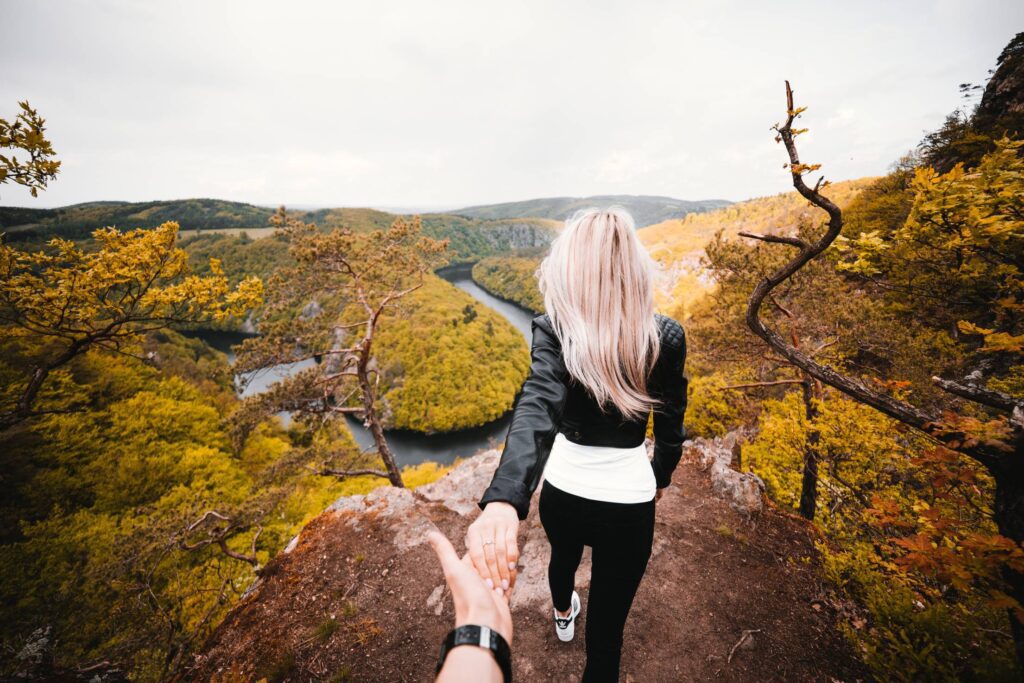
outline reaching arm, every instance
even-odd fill
[[[481,509],[494,500],[507,502],[515,508],[519,521],[526,518],[531,497],[537,486],[558,429],[567,394],[567,375],[557,338],[546,326],[535,319],[533,323],[532,362],[530,371],[515,407],[504,450],[492,481],[479,502]]]
[[[519,522],[527,517],[531,497],[538,484],[556,435],[567,395],[566,374],[557,338],[543,318],[535,318],[532,325],[531,369],[518,398],[502,455],[492,481],[479,502],[483,511],[467,530],[466,541],[474,566],[490,585],[509,590],[514,586],[519,555],[517,540]]]
[[[670,484],[672,474],[681,458],[682,444],[685,439],[684,415],[686,410],[688,381],[683,373],[686,353],[685,335],[681,326],[677,322],[671,321],[674,328],[667,336],[662,352],[669,355],[664,359],[668,362],[659,397],[664,404],[654,412],[654,455],[652,463],[657,483],[657,488],[662,489]]]

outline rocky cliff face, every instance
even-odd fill
[[[540,247],[550,244],[557,233],[552,229],[535,223],[525,221],[510,221],[495,225],[488,225],[480,230],[481,234],[495,250],[502,251]]]
[[[189,674],[190,679],[356,680],[361,681],[430,680],[441,640],[453,622],[451,598],[425,535],[436,526],[460,548],[467,527],[478,512],[476,502],[492,476],[500,454],[493,449],[466,460],[437,482],[414,490],[381,487],[367,495],[342,498],[311,523],[271,564],[206,644]],[[624,680],[650,681],[717,678],[732,680],[862,678],[863,671],[835,628],[833,605],[817,577],[811,529],[803,521],[764,506],[757,480],[729,469],[736,438],[688,442],[684,458],[658,508],[653,555],[626,628],[623,668]],[[537,514],[536,499],[520,531],[521,569],[511,600],[515,625],[513,665],[518,680],[571,680],[582,671],[591,552],[587,549],[575,583],[585,602],[580,631],[575,641],[564,645],[554,637],[546,575],[549,547]]]
[[[997,59],[997,68],[987,84],[975,115],[974,124],[979,130],[991,131],[997,136],[1007,132],[1019,135],[1024,132],[1024,32],[1020,32],[1007,45]]]

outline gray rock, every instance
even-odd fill
[[[533,223],[511,221],[504,224],[493,226],[488,226],[481,228],[479,234],[485,238],[491,246],[498,250],[519,249],[545,246],[551,243],[557,233],[553,230]]]
[[[477,502],[490,482],[499,460],[500,452],[494,448],[480,453],[461,462],[444,476],[433,483],[417,488],[417,494],[427,500],[440,503],[451,510],[463,516],[474,516],[479,510]]]
[[[693,456],[700,467],[710,474],[713,494],[727,501],[732,509],[738,513],[748,516],[759,514],[763,508],[764,483],[757,475],[749,472],[738,472],[731,467],[739,441],[744,435],[738,432],[731,432],[724,437],[711,440],[698,438],[686,442],[683,447]]]

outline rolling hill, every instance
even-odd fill
[[[143,202],[98,201],[51,209],[37,209],[18,207],[0,207],[0,228],[8,242],[38,242],[57,236],[72,239],[84,239],[96,228],[111,226],[126,229],[154,227],[171,220],[179,222],[183,236],[195,237],[197,232],[212,236],[224,236],[245,231],[250,239],[270,236],[273,232],[268,226],[273,209],[244,203],[213,199],[186,199]],[[424,234],[437,239],[449,239],[453,261],[469,261],[509,251],[542,247],[549,243],[557,232],[558,223],[544,218],[487,219],[440,213],[422,215]],[[397,214],[366,208],[329,208],[294,212],[303,219],[328,229],[344,226],[360,232],[386,228],[397,218]]]
[[[700,262],[704,249],[715,233],[722,229],[724,236],[735,237],[739,231],[788,234],[793,231],[801,220],[819,220],[821,214],[794,190],[785,193],[743,201],[716,210],[665,221],[638,230],[638,236],[655,259],[662,264],[668,276],[671,292],[659,294],[656,298],[659,309],[681,320],[686,318],[688,309],[710,286],[703,272]],[[877,179],[869,177],[836,182],[824,192],[841,207],[845,207],[858,193]]]
[[[266,226],[273,210],[244,203],[204,198],[194,199],[153,201],[149,202],[95,201],[51,209],[37,209],[17,207],[0,207],[0,228],[9,233],[26,233],[19,236],[61,236],[71,238],[84,237],[97,228],[114,225],[123,229],[154,227],[171,220],[177,221],[183,229],[202,230],[233,228],[254,228]]]
[[[595,206],[604,207],[616,204],[624,206],[632,214],[638,228],[695,213],[699,213],[727,206],[732,203],[726,200],[714,199],[690,201],[660,196],[632,195],[597,195],[586,197],[555,197],[486,205],[472,206],[454,210],[448,213],[475,218],[490,219],[537,217],[561,221],[569,217],[574,211]]]

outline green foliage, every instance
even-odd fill
[[[707,374],[691,374],[688,385],[688,398],[685,425],[688,436],[710,438],[720,436],[741,424],[746,401],[742,393],[724,389],[729,383],[723,375],[717,373]]]
[[[953,477],[919,456],[929,448],[924,439],[902,431],[896,423],[872,409],[836,393],[827,393],[812,424],[807,420],[799,394],[793,391],[779,400],[764,401],[757,436],[742,449],[744,466],[764,479],[768,494],[780,505],[796,510],[800,498],[802,461],[807,435],[812,427],[820,433],[818,524],[828,535],[820,545],[827,578],[862,607],[864,616],[854,616],[845,630],[864,650],[867,662],[882,680],[1014,680],[1013,642],[1005,631],[1004,605],[990,593],[1004,557],[984,559],[977,549],[994,537],[992,521],[978,510],[992,491],[992,482],[964,457],[947,463],[956,465]],[[913,551],[921,534],[939,530],[934,525],[944,518],[957,518],[956,528],[944,525],[939,533],[928,535],[922,556]],[[949,496],[950,482],[965,487],[962,494]],[[928,566],[933,556],[942,566]]]
[[[820,491],[817,521],[824,527],[837,532],[844,531],[849,524],[848,515],[862,513],[857,508],[876,494],[887,498],[908,495],[903,488],[911,470],[910,457],[924,442],[901,435],[896,424],[873,409],[851,400],[836,392],[826,392],[824,401],[816,401],[817,417],[812,421],[807,419],[800,391],[790,391],[779,399],[769,399],[762,402],[757,435],[743,450],[744,467],[759,474],[765,482],[770,496],[780,504],[796,509],[799,502],[803,456],[809,431],[813,428],[818,432]]]
[[[0,225],[10,228],[17,228],[14,237],[60,236],[70,239],[85,239],[95,230],[106,227],[135,228],[154,228],[171,221],[176,222],[184,230],[209,230],[213,229],[258,227],[266,224],[273,210],[248,204],[214,199],[185,199],[135,203],[131,202],[109,201],[88,202],[55,209],[35,210],[11,208],[0,208]]]
[[[0,226],[7,228],[9,241],[30,241],[59,236],[75,240],[86,238],[97,228],[112,226],[154,228],[168,221],[176,221],[192,238],[224,238],[241,236],[234,234],[247,229],[255,234],[263,230],[274,212],[268,208],[216,199],[185,199],[137,203],[127,202],[91,202],[54,209],[30,209],[18,207],[0,207]],[[421,220],[424,235],[440,240],[448,239],[453,260],[466,262],[522,247],[538,247],[548,244],[556,233],[556,223],[538,218],[510,220],[488,220],[448,214],[425,214]],[[316,225],[324,232],[341,227],[359,234],[388,228],[400,216],[372,209],[354,208],[335,208],[306,212],[289,210],[289,215]],[[263,275],[259,270],[241,270],[244,275]]]
[[[428,213],[420,216],[423,234],[438,240],[448,240],[450,256],[453,262],[468,262],[521,247],[538,247],[548,244],[554,237],[557,227],[555,222],[537,218],[525,218],[511,220],[438,213]],[[361,233],[387,228],[398,216],[373,209],[351,208],[338,208],[310,212],[302,218],[326,230],[342,227]]]
[[[390,426],[426,432],[439,432],[473,427],[493,420],[510,410],[529,369],[529,350],[522,335],[503,317],[444,280],[432,275],[427,277],[423,287],[410,295],[407,305],[410,314],[386,321],[380,333],[378,357],[382,371],[381,395],[390,409]],[[466,308],[474,312],[472,316],[465,315]]]
[[[51,375],[77,356],[95,347],[125,353],[136,351],[141,335],[176,324],[221,321],[240,315],[261,301],[262,283],[257,278],[247,278],[232,289],[215,258],[209,262],[210,276],[196,276],[189,271],[187,254],[177,246],[178,225],[170,221],[156,229],[121,232],[111,227],[94,231],[95,249],[88,251],[67,240],[53,239],[46,251],[24,252],[0,243],[0,342],[18,346],[26,361],[22,376],[0,394],[0,428],[6,428],[35,416],[35,404]]]
[[[80,356],[65,370],[66,389],[85,397],[89,410],[41,417],[30,428],[5,435],[5,449],[17,454],[11,488],[14,495],[4,503],[4,517],[22,522],[9,531],[0,551],[3,563],[18,570],[4,573],[0,586],[6,611],[2,639],[11,647],[38,625],[52,623],[63,645],[63,656],[72,663],[100,655],[122,656],[153,678],[162,654],[184,631],[198,625],[208,611],[220,614],[228,603],[218,604],[218,596],[233,597],[252,576],[250,567],[208,553],[172,553],[175,531],[206,507],[241,503],[255,484],[230,451],[215,402],[184,380],[128,358],[93,352]],[[173,618],[178,633],[167,633],[167,618]],[[153,601],[138,600],[153,589]]]
[[[29,188],[31,195],[36,198],[40,189],[45,189],[49,181],[55,178],[59,170],[61,162],[55,159],[56,154],[45,134],[45,120],[26,102],[19,102],[20,112],[11,122],[0,117],[0,153],[0,181],[0,185],[10,182]],[[20,152],[27,154],[27,159],[18,157]]]
[[[337,632],[339,625],[338,620],[332,617],[327,617],[317,627],[314,632],[314,637],[318,640],[322,642],[329,640],[334,633]]]
[[[539,265],[539,259],[516,257],[501,256],[484,259],[473,265],[472,277],[475,282],[492,294],[536,313],[544,313],[544,302],[539,290],[535,273]]]
[[[1021,80],[1024,76],[1024,32],[1020,32],[1008,43],[997,59],[997,67],[986,85],[980,102],[972,113],[959,109],[951,113],[939,129],[925,136],[919,147],[924,163],[941,173],[949,172],[958,162],[970,169],[995,149],[995,141],[1006,135],[1024,135],[1024,99],[1022,95]],[[959,86],[965,94],[979,87],[966,83]]]
[[[214,546],[186,552],[180,545],[185,527],[212,508],[251,525],[228,540],[230,549],[247,554],[257,524],[263,529],[255,546],[257,563],[264,566],[304,525],[340,496],[367,492],[387,481],[373,475],[336,479],[311,476],[305,466],[317,463],[316,455],[295,446],[286,433],[272,423],[258,424],[240,452],[232,451],[224,420],[237,405],[229,383],[201,377],[214,367],[211,377],[231,377],[222,353],[166,330],[143,343],[154,352],[149,363],[96,350],[79,356],[60,371],[60,389],[42,402],[73,400],[87,409],[42,417],[26,427],[0,435],[0,449],[8,455],[0,517],[5,522],[0,540],[0,561],[8,568],[0,577],[0,598],[4,606],[0,632],[5,647],[17,648],[31,631],[44,624],[54,625],[63,663],[75,664],[107,657],[125,662],[137,680],[160,679],[168,654],[183,657],[212,629],[254,578],[254,566],[227,557]],[[333,432],[319,435],[322,447],[354,454],[360,449],[341,424]],[[426,462],[403,473],[410,487],[431,482],[449,469]],[[0,371],[19,361],[18,350],[5,346]]]
[[[452,262],[467,262],[521,248],[533,248],[545,246],[552,241],[556,233],[556,227],[552,222],[534,218],[513,220],[480,220],[445,214],[427,214],[422,217],[424,234],[435,238],[448,240]]]
[[[207,233],[193,237],[183,243],[183,248],[188,252],[190,267],[198,274],[208,274],[210,259],[217,259],[230,283],[237,283],[249,277],[269,278],[277,269],[293,264],[288,254],[286,242],[277,237],[255,240],[251,239],[244,233],[237,235],[230,235],[215,233]]]
[[[905,222],[894,229],[863,231],[847,245],[852,258],[839,266],[859,274],[883,277],[892,287],[891,302],[913,307],[916,316],[926,316],[936,328],[960,323],[961,332],[983,336],[986,351],[1019,352],[1024,344],[1021,326],[1024,297],[1024,163],[1020,153],[1024,143],[1004,139],[997,141],[995,151],[985,156],[974,171],[966,172],[961,164],[942,175],[927,167],[918,169],[908,188],[915,198]]]
[[[793,510],[799,508],[804,454],[806,447],[808,426],[806,420],[804,407],[799,392],[788,392],[782,399],[765,401],[761,404],[762,412],[756,438],[743,448],[742,454],[744,469],[757,473],[765,483],[767,495],[779,504]]]
[[[856,616],[842,627],[848,637],[859,645],[865,662],[881,681],[974,681],[1007,682],[1019,680],[1011,638],[1006,631],[1005,614],[968,595],[953,604],[941,601],[922,601],[917,591],[877,568],[878,559],[871,542],[857,541],[840,550],[830,545],[820,545],[826,578],[864,608],[865,617]]]
[[[331,348],[355,345],[365,333],[366,304],[375,307],[384,300],[372,339],[374,393],[381,399],[380,417],[385,427],[441,432],[477,426],[497,418],[510,409],[529,367],[529,353],[522,336],[505,319],[423,267],[404,267],[416,246],[404,245],[400,254],[394,230],[411,230],[405,241],[420,239],[439,244],[419,234],[419,223],[398,221],[390,232],[339,232],[347,242],[339,250],[328,244],[338,236],[310,231],[296,247],[304,251],[294,258],[295,265],[278,272],[270,282],[272,299],[260,322],[262,337],[245,342],[239,362],[242,369],[297,360],[318,352],[328,357]],[[321,397],[325,385],[316,381],[322,369],[281,382],[279,388],[258,399],[261,415],[286,403],[294,410],[318,409],[320,405],[303,397]],[[361,390],[351,393],[358,378],[331,374],[338,398],[348,396],[348,406],[359,407],[364,397]],[[342,259],[358,271],[358,277],[347,282],[332,265]],[[296,315],[311,302],[316,302],[316,314]],[[423,256],[425,262],[435,257],[431,251]]]

